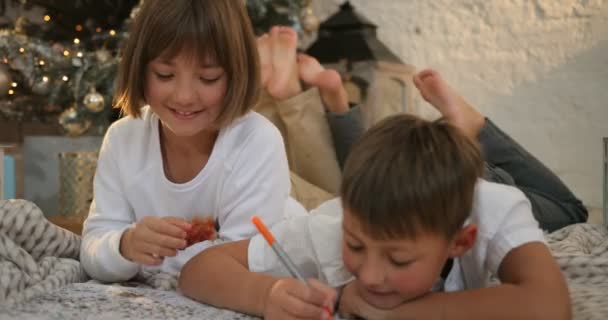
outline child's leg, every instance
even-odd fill
[[[516,186],[524,192],[531,201],[535,215],[542,228],[551,231],[556,230],[570,224],[583,222],[587,220],[588,212],[582,203],[556,175],[509,136],[501,130],[490,120],[486,118],[486,123],[479,133],[478,138],[486,160],[489,164],[505,171],[512,176]]]
[[[341,168],[343,167],[346,157],[353,143],[362,135],[364,130],[361,117],[360,109],[357,107],[351,109],[349,106],[347,93],[340,76],[337,71],[330,69],[326,69],[313,57],[303,54],[298,54],[298,61],[300,78],[306,85],[318,88],[327,111],[327,120],[332,133],[335,149],[338,161]]]
[[[270,36],[272,45],[271,59],[273,72],[267,83],[267,89],[271,96],[279,100],[288,99],[297,95],[302,91],[298,77],[298,72],[296,62],[296,52],[298,39],[297,34],[294,30],[288,27],[272,27]]]
[[[341,173],[332,139],[332,135],[327,120],[320,94],[316,88],[312,88],[290,99],[281,101],[277,103],[278,112],[287,129],[284,138],[289,146],[287,152],[291,170],[309,182],[333,194],[338,194],[341,177]]]
[[[330,69],[326,69],[314,58],[305,54],[299,54],[297,58],[300,79],[307,85],[311,87],[318,87],[323,101],[328,111],[335,113],[343,113],[348,111],[349,107],[347,94],[342,81],[341,77],[337,71]]]
[[[271,48],[271,38],[268,34],[264,34],[257,39],[258,54],[259,52],[262,86],[265,89],[273,72],[273,68],[271,58],[272,51]]]
[[[425,99],[432,104],[450,121],[466,133],[480,142],[485,159],[488,164],[488,171],[490,180],[507,184],[511,182],[525,194],[531,202],[534,214],[543,229],[552,231],[573,223],[585,222],[587,218],[587,211],[583,205],[556,175],[511,138],[494,125],[490,120],[485,118],[445,83],[438,73],[431,71],[423,71],[415,77],[415,83]]]
[[[328,123],[332,134],[337,158],[341,169],[343,169],[347,157],[353,145],[363,134],[365,130],[363,124],[362,116],[360,106],[356,106],[343,113],[335,113],[329,112],[326,114]]]
[[[268,41],[263,37],[258,40],[260,59],[264,66],[264,61],[268,61],[267,65],[271,65],[272,70],[267,81],[266,89],[274,101],[271,108],[257,108],[256,111],[261,112],[279,127],[285,142],[290,168],[294,173],[309,182],[330,193],[337,193],[341,177],[340,169],[331,137],[331,133],[326,118],[320,92],[314,88],[303,92],[300,85],[299,70],[296,58],[297,34],[293,29],[285,27],[273,27]],[[298,186],[294,184],[294,191]]]
[[[264,89],[257,104],[254,109],[257,112],[263,115],[273,123],[278,128],[284,138],[286,135],[286,129],[284,124],[278,113],[277,106],[277,102],[274,97],[271,96],[266,89],[269,81],[272,77],[274,73],[272,62],[272,39],[268,34],[264,34],[257,39],[258,52],[260,60],[262,84]],[[285,140],[286,149],[288,149],[287,141]]]

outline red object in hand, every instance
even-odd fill
[[[196,243],[207,240],[212,240],[216,238],[215,219],[207,217],[205,218],[201,218],[195,217],[191,222],[192,227],[190,231],[188,232],[186,240],[187,242],[187,246],[190,246]]]

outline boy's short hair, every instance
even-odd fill
[[[427,121],[411,115],[396,115],[382,121],[371,128],[363,135],[350,152],[344,168],[341,192],[343,206],[358,219],[366,233],[377,239],[414,239],[420,231],[440,234],[450,240],[463,225],[471,210],[476,182],[483,172],[483,159],[477,144],[467,137],[458,129],[443,119]]]
[[[259,61],[255,37],[243,0],[145,0],[132,26],[122,54],[122,60],[119,67],[117,86],[114,104],[118,108],[122,108],[122,113],[139,118],[141,106],[145,105],[144,90],[146,70],[148,63],[161,55],[170,59],[185,50],[203,62],[206,57],[214,58],[226,72],[228,86],[221,111],[216,122],[221,128],[246,113],[256,104],[261,86]]]

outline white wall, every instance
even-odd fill
[[[378,25],[378,37],[405,62],[420,68],[432,67],[436,69],[476,107],[491,118],[562,178],[589,207],[602,207],[602,158],[601,137],[608,137],[608,6],[604,0],[351,0],[352,4],[359,12]],[[315,11],[322,21],[337,10],[343,0],[314,0]]]

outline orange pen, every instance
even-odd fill
[[[261,220],[258,216],[253,216],[251,220],[256,227],[266,240],[273,250],[277,255],[279,259],[288,270],[292,276],[304,283],[308,284],[305,278],[301,274],[298,270],[296,266],[270,232],[269,230]],[[326,319],[332,319],[332,313],[329,308],[330,307],[325,307],[325,311],[326,311],[329,317]]]

